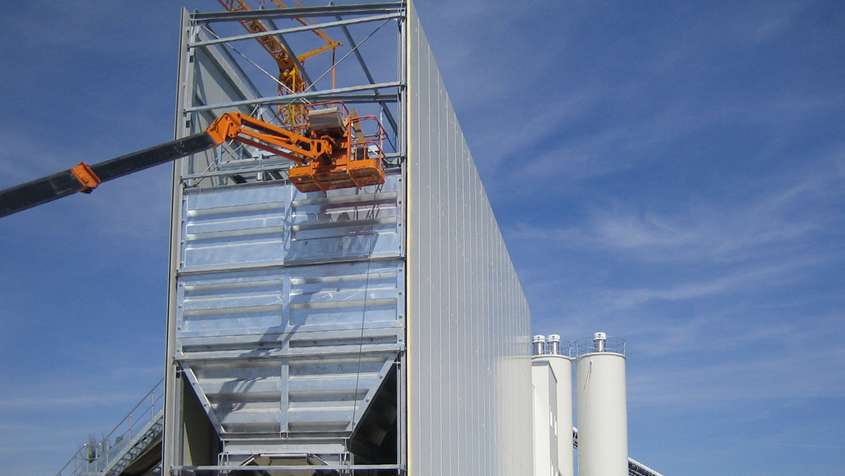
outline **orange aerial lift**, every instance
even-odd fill
[[[383,184],[384,178],[382,142],[386,135],[377,118],[346,111],[342,104],[321,104],[319,108],[310,105],[296,103],[279,106],[285,128],[241,113],[225,113],[212,123],[204,132],[92,165],[82,163],[59,173],[0,191],[0,218],[78,192],[89,193],[101,183],[206,150],[228,141],[236,142],[261,149],[274,155],[290,159],[294,164],[288,169],[288,180],[301,192],[311,192]],[[302,64],[306,60],[327,51],[332,51],[332,73],[334,73],[334,53],[341,44],[317,28],[313,32],[325,44],[296,57],[281,38],[271,34],[255,38],[275,60],[279,68],[279,91],[281,95],[303,92],[309,87]],[[262,33],[270,31],[259,19],[240,21],[249,33]],[[251,10],[245,0],[218,0],[229,11],[246,11]],[[375,132],[365,133],[364,121],[376,123]],[[271,0],[278,8],[288,8],[284,0]],[[305,19],[293,18],[300,23],[307,26]]]
[[[206,150],[230,141],[252,146],[291,160],[294,164],[288,171],[288,180],[300,191],[309,192],[383,184],[385,180],[383,165],[384,157],[381,142],[384,132],[375,117],[343,113],[340,106],[308,110],[310,127],[304,135],[241,113],[231,112],[221,115],[203,132],[91,165],[83,162],[67,170],[4,190],[0,192],[0,218],[8,215],[79,192],[89,193],[101,183]],[[376,121],[376,132],[368,135],[364,132],[362,121]]]

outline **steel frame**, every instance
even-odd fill
[[[406,145],[405,104],[406,65],[405,51],[406,5],[404,1],[349,5],[336,5],[236,12],[182,12],[180,42],[178,91],[174,135],[178,138],[189,134],[197,121],[220,109],[258,108],[274,105],[306,101],[341,101],[360,104],[378,103],[393,133],[395,152],[388,154],[401,168],[399,173],[405,174],[402,164]],[[261,96],[241,71],[227,71],[228,75],[247,99],[216,103],[197,102],[193,65],[198,50],[211,54],[209,49],[266,35],[277,35],[285,42],[283,35],[323,28],[340,28],[369,84],[358,85],[279,96]],[[183,389],[196,385],[197,376],[189,369],[183,371],[178,364],[180,354],[175,345],[177,318],[176,278],[181,275],[179,251],[181,242],[180,216],[183,191],[187,180],[218,180],[217,185],[224,185],[227,176],[238,173],[265,172],[268,166],[213,170],[212,164],[202,173],[192,161],[186,165],[174,163],[173,174],[171,220],[171,240],[165,373],[165,395],[162,474],[179,474],[199,472],[218,474],[239,470],[227,465],[192,465],[184,459],[193,449],[185,446],[183,435],[190,422],[185,420]],[[349,31],[350,24],[395,21],[397,25],[397,47],[399,55],[395,79],[377,82],[359,47]],[[381,465],[342,464],[325,466],[320,469],[355,470],[395,470],[397,474],[403,474],[406,466],[406,389],[404,336],[398,345],[377,346],[381,350],[398,351],[397,370],[397,464]],[[199,37],[201,29],[210,23],[238,21],[251,18],[262,19],[274,29],[265,33],[230,36],[204,40]],[[272,20],[293,17],[326,17],[335,19],[295,28],[277,28]],[[306,471],[306,468],[294,466],[253,467],[248,470],[280,469],[293,472]],[[226,54],[231,61],[221,61],[221,67],[225,69],[228,63],[237,63],[229,52],[213,54]],[[220,422],[211,418],[209,422],[219,432]],[[390,109],[389,104],[397,104],[398,119]],[[269,170],[284,171],[286,167],[270,165]],[[209,406],[208,400],[200,397],[200,405]],[[372,399],[374,390],[370,390],[366,399]]]
[[[298,472],[307,473],[315,471],[315,466],[294,465],[272,466],[260,465],[241,467],[235,467],[223,465],[209,465],[207,466],[182,466],[177,468],[178,470],[187,471],[192,474],[206,472],[214,473],[224,471],[231,473],[235,473],[251,471],[277,471]],[[358,465],[354,464],[346,465],[330,464],[317,467],[318,470],[351,471],[384,470],[401,470],[401,466],[393,464],[369,465]]]
[[[196,22],[211,21],[239,21],[247,19],[266,19],[300,17],[313,17],[386,13],[405,13],[405,2],[400,1],[392,2],[352,4],[346,5],[314,6],[279,9],[267,9],[242,12],[221,12],[195,13],[191,14],[191,19]]]
[[[354,92],[393,88],[402,88],[402,83],[397,81],[365,85],[361,85],[311,92],[274,96],[238,101],[199,106],[187,107],[183,110],[187,113],[225,109],[240,106],[249,106],[287,104],[299,102],[304,99],[317,99],[337,101],[366,103],[381,102],[395,102],[399,99],[398,94],[381,96],[348,94]]]
[[[206,46],[223,43],[228,43],[258,38],[266,36],[281,35],[292,33],[315,30],[347,25],[387,20],[400,18],[402,15],[398,13],[391,13],[393,14],[382,15],[329,22],[313,24],[283,29],[276,29],[258,33],[238,35],[202,41],[192,42],[187,45],[191,48],[202,46]]]

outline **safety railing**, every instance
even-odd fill
[[[122,455],[129,445],[133,443],[141,433],[148,430],[160,416],[164,401],[163,378],[143,396],[118,424],[101,439],[92,438],[78,449],[58,472],[56,476],[88,476],[101,475]]]
[[[620,354],[626,356],[628,352],[627,344],[624,339],[616,338],[607,338],[599,342],[596,340],[580,340],[572,343],[572,351],[574,356],[578,357],[585,354],[597,352],[604,352]]]

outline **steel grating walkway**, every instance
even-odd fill
[[[628,457],[628,472],[629,476],[662,476],[662,474],[632,458]]]
[[[163,380],[160,380],[105,437],[99,440],[91,440],[82,445],[58,472],[56,476],[117,476],[155,449],[161,440],[164,419],[163,404],[164,399]],[[160,455],[153,457],[148,457],[151,462],[150,466],[154,466],[160,462]]]
[[[149,421],[139,433],[118,451],[114,453],[111,463],[107,464],[101,474],[106,476],[119,475],[134,462],[138,458],[154,448],[160,442],[163,429],[164,413],[161,409],[156,415],[153,420]]]

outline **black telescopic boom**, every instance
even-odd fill
[[[216,143],[206,131],[180,139],[155,146],[89,166],[102,183],[158,165],[176,160],[180,158],[212,148]],[[0,218],[86,190],[69,169],[61,172],[0,191]]]

